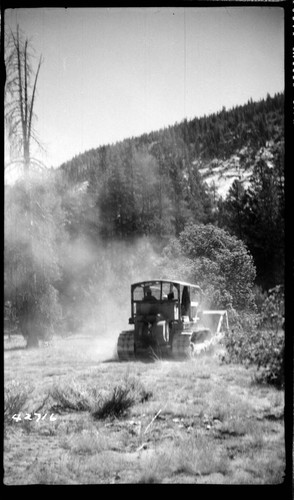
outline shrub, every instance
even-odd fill
[[[256,272],[252,257],[243,242],[225,231],[210,224],[205,225],[188,223],[177,239],[173,237],[163,251],[160,265],[162,274],[173,279],[185,280],[199,284],[204,291],[206,307],[217,308],[226,308],[230,306],[241,308],[252,307],[254,301],[253,286]]]
[[[254,297],[254,301],[256,305],[257,312],[259,312],[260,313],[264,302],[267,297],[267,293],[263,291],[261,287],[257,285],[256,284],[253,288]]]
[[[225,342],[227,353],[223,361],[232,362],[239,362],[247,366],[252,365],[257,367],[256,381],[274,384],[278,387],[283,387],[284,383],[284,344],[283,321],[283,292],[282,287],[278,286],[271,290],[269,292],[260,308],[261,313],[245,313],[239,314],[235,312],[233,319],[233,327],[226,333]]]
[[[284,336],[281,334],[277,334],[269,330],[252,329],[251,331],[247,329],[237,330],[227,332],[225,342],[227,350],[226,362],[239,362],[247,366],[252,365],[256,365],[258,372],[255,379],[260,382],[265,382],[273,384],[277,386],[282,387],[284,383]]]

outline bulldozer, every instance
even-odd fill
[[[202,352],[219,341],[229,327],[227,310],[203,310],[203,290],[197,285],[180,281],[175,281],[164,279],[138,282],[131,284],[131,316],[128,323],[134,327],[129,330],[122,331],[119,335],[117,343],[117,352],[119,360],[130,360],[145,357],[166,357],[178,359],[186,359]]]

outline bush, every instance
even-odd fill
[[[267,329],[262,330],[257,326],[259,322],[256,318],[252,318],[251,321],[246,320],[242,329],[236,328],[226,333],[225,343],[227,351],[225,361],[230,362],[239,362],[247,366],[256,365],[258,372],[256,379],[261,382],[267,382],[282,387],[284,383],[284,335]]]
[[[39,287],[37,296],[31,293],[27,293],[20,306],[19,315],[19,324],[22,333],[27,342],[27,347],[34,347],[39,345],[39,340],[50,340],[54,333],[55,329],[59,326],[61,318],[61,307],[58,301],[58,291],[51,285],[46,283]]]
[[[257,312],[261,313],[262,307],[264,302],[267,297],[267,293],[263,291],[261,287],[257,285],[253,286],[254,300],[256,307]]]
[[[254,302],[253,286],[256,272],[252,257],[243,242],[225,231],[210,224],[205,225],[188,223],[177,239],[173,238],[164,249],[160,265],[162,274],[172,279],[189,281],[200,285],[204,292],[206,307],[211,308],[227,308],[231,306],[241,308],[252,307]]]
[[[225,342],[227,353],[223,361],[230,362],[239,362],[247,366],[252,365],[257,367],[256,381],[263,383],[264,382],[272,384],[278,387],[283,387],[284,383],[284,351],[285,345],[283,327],[283,288],[279,286],[269,291],[260,309],[261,313],[245,313],[239,314],[235,312],[232,316],[233,322],[231,323],[232,328],[226,333]]]
[[[58,327],[61,319],[61,309],[56,285],[61,277],[59,254],[60,241],[65,237],[64,228],[64,216],[61,206],[61,201],[58,194],[54,176],[51,171],[42,172],[42,176],[30,176],[30,179],[19,179],[6,193],[5,202],[5,297],[12,302],[20,329],[27,342],[27,347],[37,347],[40,340],[48,340]]]

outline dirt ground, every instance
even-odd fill
[[[213,352],[183,362],[163,360],[120,362],[115,357],[115,340],[110,341],[84,336],[55,339],[52,344],[31,350],[26,350],[20,336],[5,341],[4,363],[5,375],[5,389],[26,388],[28,396],[17,418],[10,415],[5,426],[4,447],[4,481],[6,485],[45,484],[190,483],[195,484],[279,484],[283,482],[285,466],[284,417],[284,392],[271,387],[257,385],[254,381],[254,371],[239,365],[226,365],[221,362],[222,345],[215,348]],[[115,418],[94,419],[91,409],[57,409],[52,398],[53,390],[68,396],[73,388],[78,388],[82,399],[89,393],[106,396],[113,388],[130,382],[144,388],[146,397],[135,402],[126,414]]]

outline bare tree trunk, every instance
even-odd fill
[[[11,32],[11,38],[13,46],[13,55],[9,57],[10,66],[14,68],[11,73],[8,66],[7,88],[12,96],[12,102],[9,103],[9,109],[7,119],[11,119],[9,126],[14,135],[18,135],[21,144],[23,163],[23,170],[26,175],[30,168],[30,147],[31,141],[33,138],[40,147],[40,145],[35,136],[32,125],[34,113],[34,106],[38,77],[42,61],[42,56],[40,57],[34,80],[32,85],[29,77],[32,73],[32,68],[29,53],[28,54],[29,43],[28,39],[24,40],[20,39],[19,27],[18,25],[16,35]],[[15,100],[15,92],[19,96]]]
[[[9,62],[7,69],[9,74],[8,81],[8,92],[11,98],[6,117],[10,128],[11,136],[18,137],[17,148],[17,154],[21,150],[26,193],[28,200],[28,210],[25,222],[29,246],[29,252],[33,269],[30,264],[27,272],[32,274],[32,279],[28,279],[28,292],[32,298],[22,312],[21,321],[21,329],[24,336],[27,340],[27,347],[36,347],[39,343],[39,335],[36,318],[35,303],[37,288],[37,275],[34,267],[34,261],[33,222],[34,224],[32,206],[30,176],[31,164],[30,147],[32,138],[36,141],[32,125],[34,113],[33,114],[38,77],[42,60],[42,56],[40,58],[33,82],[29,79],[33,72],[29,52],[28,52],[30,40],[21,38],[19,26],[17,26],[16,34],[11,33],[12,52],[8,58]]]

